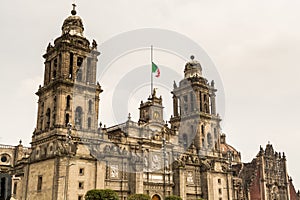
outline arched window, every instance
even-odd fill
[[[71,103],[71,99],[70,95],[68,95],[66,101],[66,109],[69,110],[70,110]]]
[[[46,128],[49,128],[50,126],[51,115],[51,111],[50,108],[48,108],[46,114]]]
[[[88,112],[91,113],[92,113],[92,104],[93,104],[92,100],[89,100],[88,103]]]
[[[90,117],[88,119],[88,129],[92,128],[91,127],[91,121],[92,121]]]
[[[81,129],[82,127],[82,114],[83,116],[82,108],[81,107],[77,107],[75,113],[75,125],[80,127]]]

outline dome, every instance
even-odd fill
[[[191,61],[187,62],[185,66],[184,72],[185,74],[185,78],[187,78],[195,76],[202,76],[202,69],[201,65],[198,61],[194,60],[194,56],[191,56]]]
[[[84,26],[83,25],[82,19],[78,16],[76,16],[76,14],[75,7],[74,7],[71,13],[72,15],[65,19],[62,28],[62,34],[66,34],[75,35],[83,37]]]

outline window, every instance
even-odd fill
[[[88,121],[88,129],[92,128],[91,127],[91,118],[89,116]]]
[[[82,57],[78,57],[77,60],[77,66],[80,67],[81,67],[83,62],[83,58]]]
[[[218,189],[220,196],[222,193],[222,189],[220,187],[219,190]]]
[[[78,187],[79,185],[79,189],[84,189],[84,182],[79,182]]]
[[[88,103],[88,112],[91,113],[92,113],[92,107],[93,103],[92,100],[89,100]]]
[[[67,127],[68,124],[70,120],[70,118],[69,114],[66,114],[65,121],[65,126]]]
[[[41,192],[42,188],[42,183],[43,179],[42,176],[38,176],[38,180],[37,189],[38,192]]]
[[[221,179],[218,179],[218,184],[221,184]]]
[[[50,108],[48,108],[46,114],[46,121],[47,125],[46,123],[46,128],[49,128],[50,126],[50,119],[51,115]]]
[[[13,194],[16,195],[17,193],[17,182],[15,182],[13,188]]]
[[[201,130],[202,136],[206,135],[204,134],[205,130],[204,129],[204,125],[201,125]]]
[[[77,107],[75,113],[75,125],[80,126],[78,127],[82,128],[82,113],[83,115],[82,108],[81,107]]]
[[[57,72],[56,71],[58,63],[57,65],[57,59],[54,59],[54,63],[53,61],[54,65],[53,72],[53,79],[56,78]]]
[[[78,200],[83,200],[83,195],[79,195],[78,198]]]
[[[67,78],[72,78],[73,74],[73,66],[74,54],[72,53],[70,53],[70,58],[69,73],[69,77]]]
[[[84,174],[84,168],[80,168],[79,171],[79,175],[83,176]]]
[[[70,110],[71,103],[71,99],[70,95],[68,95],[66,101],[66,109],[69,110]]]
[[[6,155],[2,155],[4,156],[1,156],[1,162],[5,163],[6,161],[7,163],[7,159],[8,160]]]

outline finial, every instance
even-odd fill
[[[22,140],[20,138],[19,145],[23,144],[22,143]]]
[[[156,97],[156,92],[157,88],[154,88],[153,90],[152,97]]]
[[[128,113],[128,120],[131,120],[131,115],[132,114]]]
[[[76,12],[77,14],[75,7],[76,9],[76,4],[74,3],[71,5],[73,6],[73,10],[71,12],[72,15],[76,15]]]
[[[190,58],[192,61],[196,58],[195,57],[194,55],[191,55]]]

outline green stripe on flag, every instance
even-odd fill
[[[152,61],[152,73],[154,73],[158,70],[158,66],[154,63]]]

